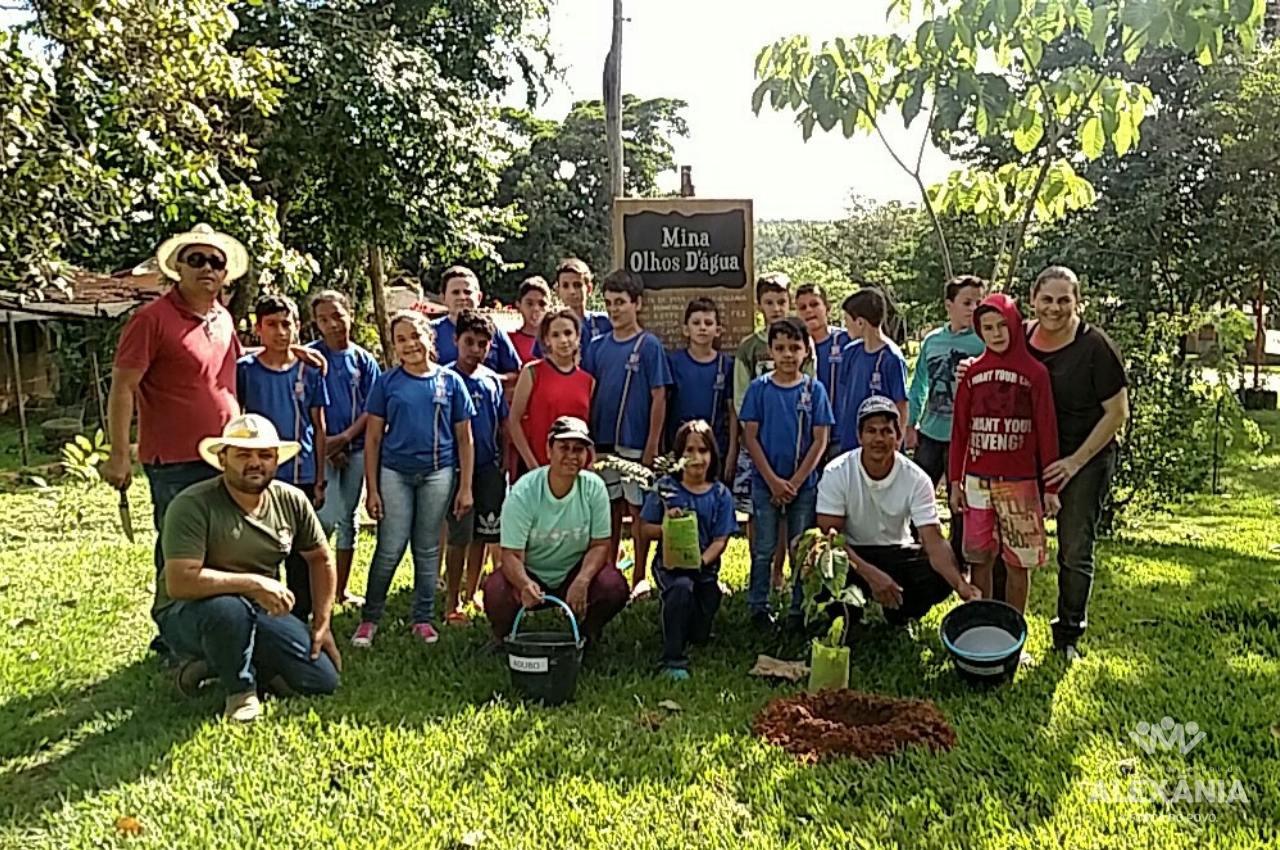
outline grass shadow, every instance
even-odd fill
[[[9,771],[0,774],[0,825],[21,825],[45,810],[139,778],[153,771],[173,747],[191,738],[216,709],[211,702],[204,699],[178,703],[152,656],[116,670],[107,677],[85,688],[68,687],[7,700],[0,708],[0,759],[9,763]]]

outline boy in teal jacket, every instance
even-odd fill
[[[948,468],[953,408],[957,385],[956,368],[963,360],[981,355],[985,346],[973,326],[973,313],[984,296],[985,282],[976,276],[967,275],[954,278],[945,288],[945,306],[949,322],[926,335],[917,359],[908,393],[909,407],[906,440],[908,449],[914,449],[914,460],[930,477],[936,488]],[[962,565],[963,517],[957,514],[952,516],[950,535],[958,563]]]

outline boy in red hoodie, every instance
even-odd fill
[[[992,570],[997,554],[1002,554],[1007,567],[1006,600],[1021,612],[1025,612],[1029,591],[1029,569],[1046,564],[1045,511],[1052,517],[1060,506],[1056,488],[1048,488],[1041,506],[1040,481],[1043,470],[1058,458],[1058,434],[1050,379],[1046,368],[1028,353],[1022,319],[1014,300],[1005,294],[993,294],[984,299],[974,313],[975,326],[987,350],[970,365],[955,395],[949,477],[952,509],[965,514],[964,551],[973,568],[972,583],[981,589],[985,599],[992,597]]]

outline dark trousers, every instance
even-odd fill
[[[913,459],[929,476],[935,489],[946,476],[949,463],[949,452],[950,442],[935,440],[920,433]],[[964,514],[956,512],[952,512],[949,530],[949,539],[958,564],[963,571],[965,562],[963,550]],[[948,481],[948,505],[950,500],[950,481]]]
[[[853,547],[857,555],[889,576],[902,588],[902,605],[897,609],[884,609],[886,621],[901,625],[910,619],[922,619],[930,609],[950,596],[952,589],[945,579],[934,570],[925,551],[918,545]],[[850,581],[860,586],[870,602],[872,597],[869,585],[850,569]],[[845,621],[850,625],[861,620],[863,613],[862,609],[853,609]]]
[[[176,496],[188,487],[219,475],[218,471],[202,460],[164,464],[144,464],[143,468],[149,482],[153,507],[153,519],[156,532],[155,556],[155,572],[157,577],[164,564],[162,541],[164,520],[168,508]]]
[[[179,657],[204,660],[229,695],[258,690],[259,684],[271,686],[277,692],[313,695],[332,693],[338,687],[340,676],[332,662],[324,652],[315,660],[311,660],[311,637],[307,627],[292,616],[272,616],[244,596],[222,595],[196,600],[176,601],[159,616],[159,628],[164,639]]]
[[[1058,553],[1058,594],[1057,615],[1051,622],[1055,646],[1077,643],[1087,626],[1087,612],[1095,570],[1094,548],[1103,506],[1115,471],[1117,455],[1116,445],[1112,444],[1089,461],[1060,493],[1061,508],[1057,521]]]
[[[606,564],[594,577],[588,589],[587,614],[580,620],[580,629],[590,642],[598,641],[605,625],[625,609],[630,597],[630,589],[626,579],[614,565]],[[486,580],[484,586],[485,612],[491,624],[495,637],[501,640],[509,636],[517,615],[522,606],[518,589],[509,582],[501,569],[496,569]],[[568,574],[560,585],[552,588],[532,573],[529,574],[544,592],[567,602],[567,592],[581,570],[580,561]],[[540,608],[551,605],[545,602]]]
[[[309,564],[295,547],[284,561],[286,584],[296,599],[291,613],[304,623],[308,623],[313,607]],[[295,485],[305,494],[309,502],[314,504],[315,488],[314,483]]]
[[[686,650],[690,644],[705,644],[710,640],[713,621],[721,605],[722,597],[717,574],[711,570],[671,570],[654,566],[653,576],[659,588],[663,637],[662,663],[665,667],[686,669],[690,666]]]

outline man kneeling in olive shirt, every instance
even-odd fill
[[[167,644],[184,661],[175,673],[180,691],[190,695],[211,675],[219,679],[227,694],[224,718],[242,722],[257,720],[261,710],[258,693],[261,683],[279,696],[331,694],[339,685],[340,656],[329,627],[337,577],[326,537],[310,501],[299,489],[274,479],[278,464],[298,454],[299,443],[281,440],[270,421],[254,414],[233,418],[220,437],[205,438],[199,445],[200,455],[223,474],[183,490],[166,511],[162,540],[164,565],[158,579],[152,613]],[[308,561],[313,607],[310,626],[291,614],[294,596],[278,578],[282,562],[294,548]]]

